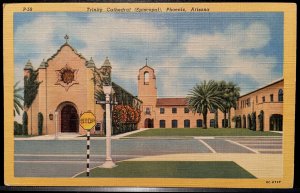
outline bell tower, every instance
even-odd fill
[[[149,67],[147,63],[147,58],[146,61],[146,65],[139,69],[138,82],[138,97],[143,101],[143,105],[151,105],[155,106],[156,104],[157,95],[156,80],[155,72],[153,68]]]
[[[146,127],[153,127],[153,122],[155,118],[155,110],[157,97],[156,78],[154,69],[148,66],[147,62],[148,62],[146,57],[146,65],[139,69],[138,82],[138,98],[143,101],[142,106],[142,114],[140,124],[140,128]]]

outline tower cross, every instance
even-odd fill
[[[64,38],[66,41],[67,42],[68,42],[69,36],[66,34]]]
[[[145,61],[146,59],[146,66],[147,64],[148,58],[146,57]]]

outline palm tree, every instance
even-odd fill
[[[225,92],[227,85],[227,83],[223,80],[219,82],[218,83],[218,88],[219,92],[222,92],[223,94],[222,99],[223,97],[222,104],[221,108],[219,108],[224,114],[224,127],[226,127],[226,121],[227,105],[228,105],[226,101],[227,101],[226,94],[225,96]],[[218,120],[215,121],[218,122]],[[217,117],[218,119],[218,116]]]
[[[227,87],[225,91],[226,105],[228,113],[228,127],[231,128],[231,108],[233,108],[235,109],[237,105],[237,101],[240,95],[240,89],[236,84],[232,82],[228,82],[227,85]]]
[[[24,99],[20,94],[20,92],[24,89],[19,87],[18,89],[17,87],[19,83],[18,81],[16,84],[15,82],[14,89],[14,117],[16,114],[16,112],[19,116],[20,114],[20,110],[23,110],[23,104],[22,106],[21,101],[24,101]]]
[[[192,112],[196,113],[203,114],[204,124],[203,123],[203,128],[207,129],[207,116],[208,110],[212,110],[216,107],[217,108],[222,108],[222,99],[223,93],[218,90],[218,85],[215,81],[211,80],[208,82],[204,81],[200,83],[200,85],[197,84],[190,92],[188,95],[187,99],[189,107],[192,111]]]
[[[214,120],[215,118],[215,123],[214,127],[216,128],[220,127],[218,125],[218,108],[215,108],[215,116]]]

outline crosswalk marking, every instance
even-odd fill
[[[263,137],[259,138],[229,138],[226,140],[236,144],[253,151],[260,153],[282,153],[282,137]]]
[[[257,154],[261,153],[257,151],[244,145],[234,141],[230,140],[225,140],[227,141],[234,144],[238,145],[251,151]]]
[[[212,153],[216,153],[216,152],[212,147],[202,140],[200,139],[197,140],[199,141],[207,147]]]

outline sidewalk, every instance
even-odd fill
[[[110,137],[113,139],[119,139],[123,137],[125,137],[132,134],[144,131],[148,130],[150,128],[140,128],[140,129],[133,131],[121,134]]]
[[[81,135],[77,133],[58,133],[56,137],[55,134],[49,135],[44,135],[29,137],[15,137],[14,140],[86,140],[86,137],[80,137]],[[131,134],[140,132],[150,129],[148,128],[141,128],[141,129],[117,135],[111,137],[111,139],[119,139],[126,136],[131,135]],[[105,137],[93,137],[90,139],[97,140],[104,140],[107,138]]]

